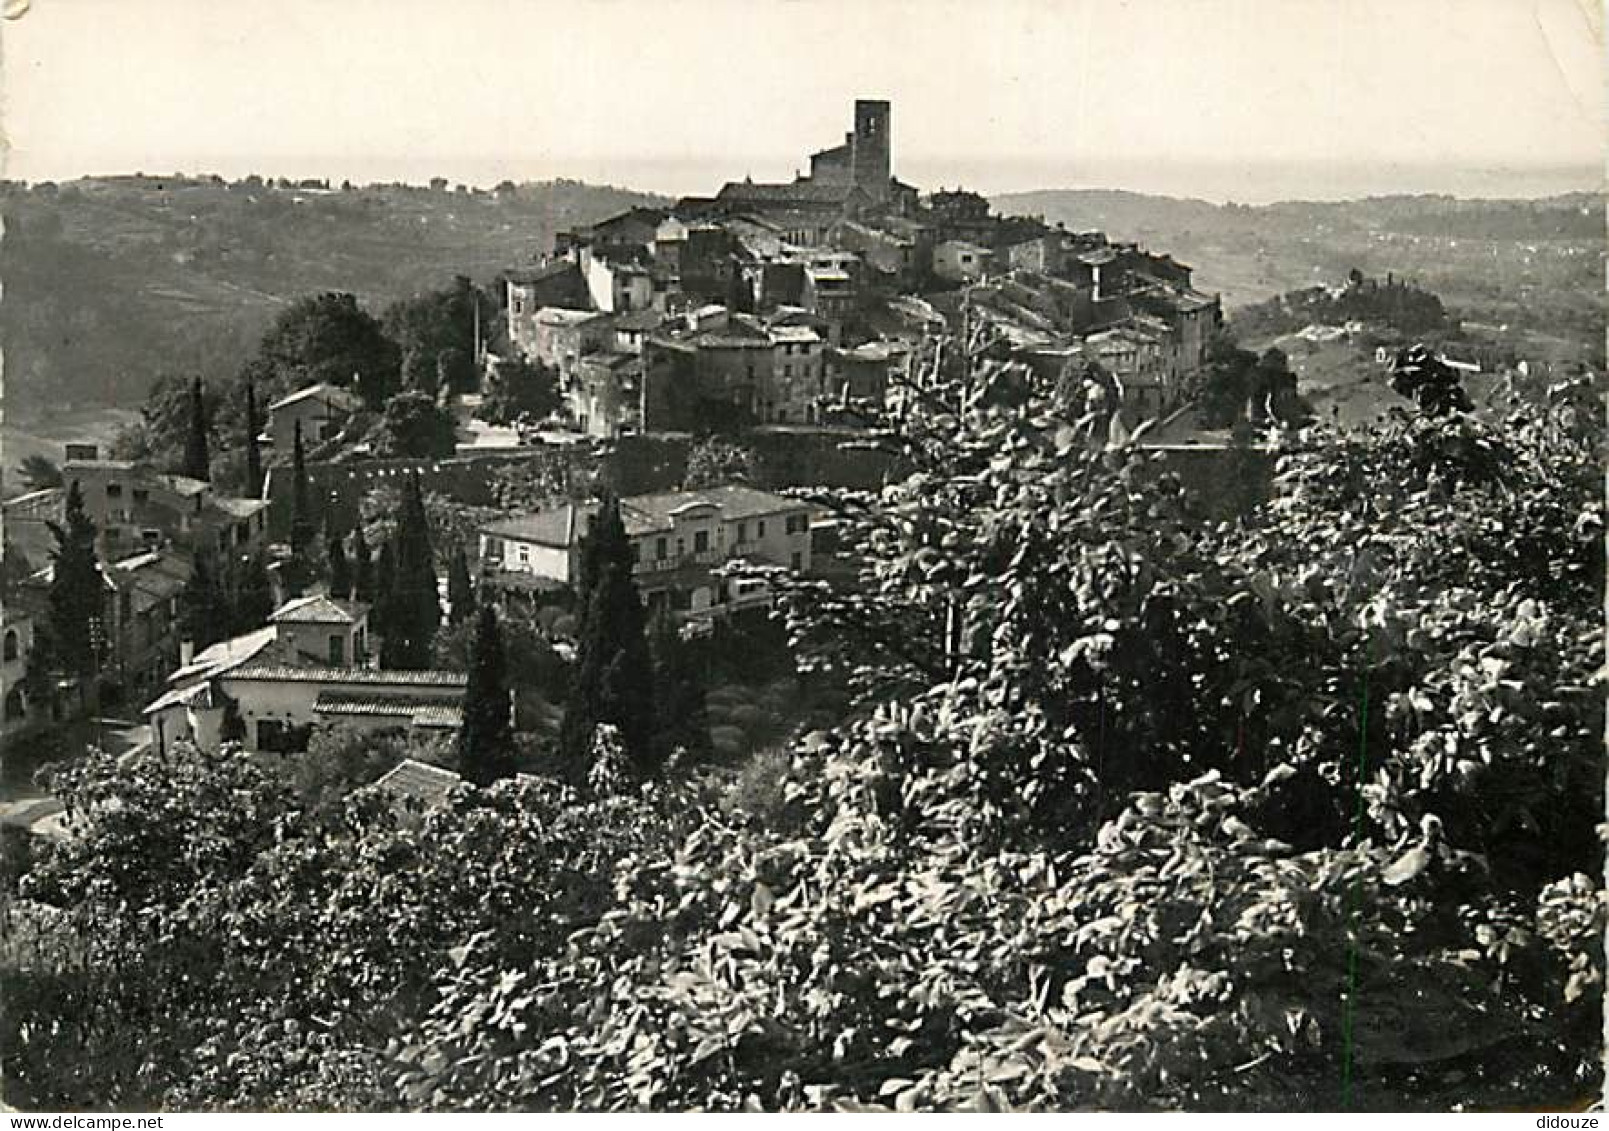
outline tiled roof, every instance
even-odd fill
[[[834,184],[802,180],[790,183],[728,182],[719,192],[716,199],[721,201],[787,204],[796,201],[816,203],[842,203],[857,189],[853,184]]]
[[[359,402],[356,396],[341,388],[321,382],[296,391],[274,402],[267,407],[270,412],[311,398],[317,398],[347,408],[355,408]]]
[[[781,343],[811,343],[821,341],[821,336],[814,327],[807,325],[798,325],[786,324],[771,327],[770,336],[773,341]]]
[[[885,362],[896,356],[901,356],[908,352],[907,348],[895,343],[874,341],[864,343],[855,347],[836,351],[839,357],[852,361]]]
[[[204,680],[169,690],[148,704],[142,711],[142,715],[150,715],[175,705],[188,705],[200,709],[210,709],[216,705],[212,690],[212,683],[208,680]]]
[[[655,329],[664,324],[666,320],[663,314],[650,308],[616,314],[613,319],[613,327],[619,330],[636,331],[647,331]]]
[[[577,230],[594,234],[634,222],[655,226],[662,222],[668,214],[663,210],[642,206],[634,206],[626,210]]]
[[[310,624],[356,624],[360,617],[349,605],[321,594],[291,599],[272,613],[269,618],[271,623]]]
[[[268,508],[270,504],[268,500],[229,496],[213,496],[209,501],[210,505],[234,518],[248,518]]]
[[[532,284],[573,272],[579,275],[579,266],[571,260],[561,259],[533,269],[518,270],[507,272],[505,277],[514,284]]]
[[[405,759],[375,782],[370,788],[379,791],[389,793],[400,798],[419,802],[427,805],[442,801],[462,780],[460,775],[446,769],[413,759]]]
[[[135,461],[127,460],[99,459],[69,459],[63,465],[64,470],[79,469],[94,469],[120,471],[133,471],[139,466]]]
[[[405,720],[415,726],[455,728],[462,724],[462,712],[460,706],[453,702],[407,695],[359,695],[324,690],[317,697],[313,709],[316,714],[343,717],[393,718]]]
[[[169,677],[170,682],[227,666],[242,663],[255,656],[276,640],[277,630],[271,625],[211,645],[194,655],[190,664],[180,668]]]
[[[619,369],[635,364],[640,364],[641,360],[637,355],[627,352],[604,351],[586,355],[578,360],[581,365],[601,366],[611,370]]]
[[[245,665],[228,673],[231,679],[247,681],[304,682],[398,686],[461,688],[467,684],[467,678],[463,673],[434,670],[310,667],[263,663]]]
[[[571,309],[558,307],[543,307],[536,312],[535,318],[538,323],[550,325],[578,325],[608,317],[603,312]]]
[[[794,500],[743,486],[729,485],[692,491],[668,492],[625,497],[620,500],[622,520],[629,537],[673,529],[673,516],[691,507],[713,505],[719,508],[723,519],[730,521],[786,512],[803,506]],[[492,535],[559,548],[567,548],[583,535],[597,507],[596,503],[582,506],[566,504],[527,516],[503,521],[483,528],[484,532]]]

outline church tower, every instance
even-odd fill
[[[853,182],[877,200],[884,200],[888,193],[891,174],[891,106],[889,101],[858,99],[855,103],[855,115],[852,151]]]

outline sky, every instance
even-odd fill
[[[672,193],[713,191],[725,178],[790,179],[812,151],[841,141],[856,96],[891,99],[895,173],[925,188],[961,184],[987,192],[1068,187],[1112,187],[1246,201],[1410,190],[1529,196],[1602,183],[1606,89],[1599,0],[667,0],[31,0],[22,16],[0,22],[0,107],[6,176],[29,181],[138,170],[422,181],[436,175],[471,183],[566,177]]]

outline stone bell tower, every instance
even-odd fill
[[[855,117],[852,141],[852,160],[853,182],[878,201],[887,197],[891,173],[891,106],[889,101],[858,99],[855,104]]]

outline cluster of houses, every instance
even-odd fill
[[[842,143],[809,155],[809,173],[781,183],[736,182],[665,208],[640,207],[559,235],[546,261],[507,279],[507,351],[557,375],[569,426],[594,438],[709,430],[844,427],[863,421],[867,407],[887,406],[944,329],[985,330],[995,361],[1055,374],[1078,362],[1098,361],[1108,405],[1152,417],[1176,404],[1221,319],[1218,299],[1193,289],[1189,266],[1095,232],[1071,232],[1033,218],[995,216],[983,196],[957,188],[924,195],[893,176],[890,103],[860,99]],[[147,723],[152,744],[237,742],[252,752],[302,751],[321,725],[450,733],[459,726],[466,678],[459,672],[382,670],[363,604],[318,592],[292,596],[279,588],[268,622],[199,650],[182,638],[181,599],[198,554],[273,556],[268,499],[231,498],[205,483],[69,445],[62,478],[78,486],[95,527],[106,601],[93,622],[103,678]],[[620,505],[645,603],[697,621],[769,603],[766,584],[722,568],[737,560],[807,573],[818,567],[811,507],[800,501],[740,485],[627,496]],[[47,722],[56,706],[31,702],[26,677],[50,582],[51,523],[61,519],[66,490],[57,487],[6,501],[3,518],[8,558],[28,563],[24,577],[10,582],[0,621],[0,737]],[[479,574],[499,600],[560,600],[576,579],[580,546],[596,506],[572,501],[484,525],[478,533]],[[271,403],[263,439],[284,460],[299,429],[309,453],[343,444],[361,406],[349,391],[316,383]],[[409,762],[399,783],[442,787],[445,772]]]
[[[247,556],[266,546],[268,538],[268,501],[222,495],[204,481],[166,473],[135,461],[102,459],[94,445],[68,445],[62,470],[65,483],[78,485],[86,515],[94,524],[104,603],[92,621],[96,654],[101,658],[99,681],[117,701],[137,703],[161,685],[178,660],[179,602],[199,553]],[[50,525],[62,521],[67,487],[41,489],[5,502],[1,514],[8,561],[25,572],[21,578],[8,579],[0,637],[0,737],[51,721],[60,705],[30,694],[26,675],[38,628],[45,615],[54,541]]]
[[[926,335],[965,312],[994,324],[1022,360],[1084,357],[1112,374],[1125,410],[1148,415],[1176,404],[1222,318],[1218,298],[1193,289],[1189,266],[1097,232],[1070,232],[1033,218],[995,216],[986,198],[959,188],[923,196],[891,174],[891,107],[887,101],[859,100],[843,144],[810,155],[810,173],[782,183],[731,182],[709,197],[685,197],[669,208],[638,207],[559,236],[542,265],[508,277],[508,347],[524,359],[556,373],[571,422],[592,436],[685,431],[714,422],[738,427],[854,423],[853,406],[886,401],[892,379],[906,371]]]
[[[51,524],[61,522],[67,488],[75,483],[98,530],[96,550],[106,599],[92,622],[101,685],[111,703],[139,710],[159,751],[182,739],[210,748],[231,740],[249,751],[283,753],[305,750],[316,727],[331,726],[450,733],[459,727],[466,678],[457,671],[382,670],[363,603],[318,592],[291,596],[271,569],[276,608],[263,624],[197,651],[184,635],[181,601],[201,552],[246,556],[265,550],[272,561],[286,549],[269,541],[268,502],[217,495],[210,485],[75,448],[63,466],[65,486],[23,496],[5,503],[5,536],[12,561],[45,562],[8,586],[0,617],[0,699],[5,703],[0,738],[58,722],[73,705],[65,694],[38,702],[30,692],[29,660],[49,608]],[[796,500],[739,485],[625,497],[620,508],[637,559],[633,570],[649,609],[666,608],[683,618],[708,620],[769,602],[764,583],[727,577],[720,568],[738,559],[805,572],[811,569],[811,510]],[[597,505],[565,503],[488,525],[478,535],[484,591],[500,600],[559,600],[576,580],[581,543]]]

